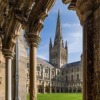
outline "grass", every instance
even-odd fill
[[[82,94],[80,93],[58,93],[60,94],[55,93],[53,94],[38,94],[38,99],[36,100],[82,100]],[[29,96],[27,96],[27,100],[29,100]]]

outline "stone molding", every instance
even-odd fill
[[[93,12],[93,2],[90,0],[61,0],[64,1],[62,2],[66,4],[70,3],[70,5],[68,7],[69,10],[75,10],[79,18],[81,24],[82,26],[87,19],[89,15],[90,16]]]
[[[40,42],[40,36],[37,35],[32,33],[27,33],[26,32],[25,37],[29,45],[31,46],[31,45],[35,47],[39,47],[38,46]]]
[[[12,52],[12,51],[7,49],[3,49],[2,51],[5,58],[12,59],[14,58],[14,52]]]

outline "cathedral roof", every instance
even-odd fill
[[[38,57],[37,59],[37,63],[42,65],[46,67],[52,68],[56,68],[47,61]]]
[[[62,69],[70,68],[75,67],[80,67],[81,63],[81,61],[76,61],[78,62],[69,63],[62,66]]]

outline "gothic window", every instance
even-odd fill
[[[45,69],[45,73],[48,73],[48,69]]]
[[[66,73],[68,73],[68,70],[66,70]]]
[[[27,77],[29,80],[29,73],[27,73]]]
[[[71,75],[71,80],[73,80],[73,75]]]
[[[62,77],[64,75],[63,71],[62,73]]]
[[[2,77],[0,77],[0,84],[2,84]]]
[[[66,75],[66,80],[67,82],[68,78]]]
[[[57,71],[57,75],[59,75],[59,71]]]
[[[73,68],[72,71],[73,73]]]
[[[77,80],[79,80],[79,74],[77,74]]]
[[[29,68],[29,63],[27,63],[27,68]]]
[[[54,75],[54,71],[52,71],[52,75]]]
[[[37,66],[37,71],[40,71],[40,66]]]
[[[77,71],[79,71],[79,68],[77,68]]]

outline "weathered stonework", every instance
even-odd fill
[[[99,100],[100,97],[99,96],[100,93],[98,92],[99,90],[97,87],[99,83],[98,77],[100,74],[100,67],[99,69],[100,63],[100,56],[99,58],[100,50],[99,42],[100,40],[100,31],[99,27],[100,21],[100,1],[98,0],[63,0],[64,3],[71,3],[69,7],[70,10],[76,10],[76,12],[80,20],[82,25],[83,25],[85,34],[84,35],[84,49],[83,60],[84,69],[83,67],[84,85],[83,83],[84,89],[84,100]],[[9,1],[1,0],[0,3],[0,44],[2,44],[2,49],[5,50],[5,49],[9,51],[6,52],[12,51],[14,50],[14,46],[16,42],[16,36],[17,38],[18,34],[16,34],[19,29],[20,25],[24,28],[26,32],[30,33],[34,33],[39,36],[40,30],[41,30],[43,26],[43,22],[45,18],[48,14],[48,12],[54,4],[55,0],[42,0],[38,1],[34,0],[33,1],[29,0],[30,1],[25,0],[17,1],[16,0],[12,1],[11,0]],[[94,89],[89,90],[91,89],[87,86],[93,87],[93,84],[94,84]],[[11,58],[10,60],[10,65],[6,62],[7,65],[11,67]],[[10,94],[6,91],[5,91],[8,96]],[[7,99],[5,100],[11,100],[11,98]],[[93,83],[92,85],[91,82],[93,82]],[[35,55],[32,56],[35,57]],[[5,84],[8,85],[8,83]],[[10,89],[11,91],[11,86]],[[90,20],[89,18],[90,16]],[[95,92],[94,90],[95,88]]]

